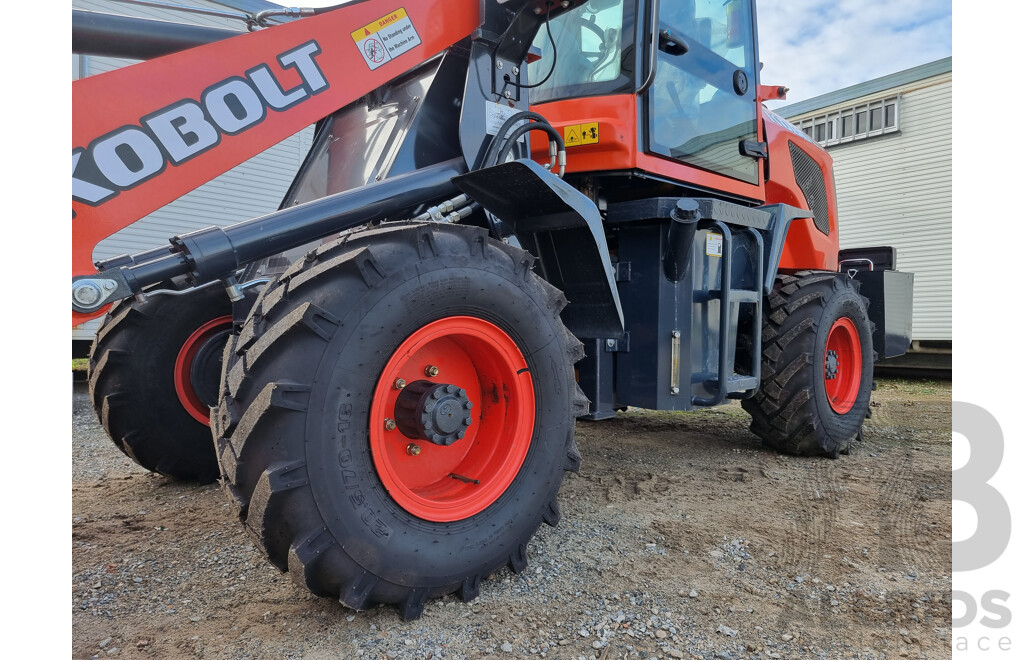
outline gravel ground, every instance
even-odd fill
[[[504,569],[482,585],[480,597],[467,605],[453,597],[429,602],[421,619],[405,624],[391,607],[358,612],[295,587],[262,557],[238,524],[218,486],[181,485],[133,465],[108,441],[79,385],[73,395],[72,654],[74,658],[476,658],[480,657],[761,659],[766,658],[948,658],[951,654],[951,385],[881,380],[863,442],[839,460],[789,458],[762,449],[738,405],[689,414],[633,410],[605,422],[579,422],[577,435],[584,461],[580,474],[568,474],[561,491],[562,521],[556,529],[543,526],[529,548],[530,569],[517,577]]]

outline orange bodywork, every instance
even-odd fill
[[[577,173],[616,170],[640,170],[692,185],[741,197],[757,202],[764,202],[763,186],[754,185],[684,164],[666,157],[645,153],[638,148],[638,126],[639,116],[637,98],[633,93],[603,97],[589,97],[557,101],[536,105],[532,109],[546,117],[553,127],[563,133],[565,126],[597,122],[601,139],[596,143],[567,147],[567,173]],[[547,154],[547,139],[539,136],[530,144],[535,153]]]
[[[348,104],[468,36],[480,23],[479,2],[461,2],[456,11],[449,0],[428,0],[406,3],[405,10],[420,43],[393,54],[370,48],[374,29],[386,29],[397,12],[395,0],[367,0],[299,21],[201,46],[73,82],[73,221],[72,276],[91,273],[93,249],[101,240]],[[174,107],[189,106],[199,133],[189,133],[178,118],[179,152],[198,137],[213,136],[208,97],[226,90],[263,101],[263,118],[230,134],[218,124],[217,141],[202,152],[177,161],[147,120]],[[150,153],[152,172],[135,182],[132,169],[145,173],[146,161],[124,155],[125,145],[114,147],[110,137],[128,134],[143,154]],[[90,314],[73,313],[73,325],[101,315],[103,310]],[[113,164],[105,177],[94,163],[104,157]],[[161,165],[157,171],[155,145],[161,149]]]
[[[765,127],[769,144],[770,178],[765,184],[766,204],[782,203],[808,209],[808,204],[795,179],[794,168],[790,155],[789,142],[793,142],[811,157],[822,168],[828,203],[829,219],[829,231],[828,236],[816,228],[812,219],[796,219],[790,225],[778,269],[783,272],[793,272],[801,270],[838,270],[839,241],[837,199],[833,176],[831,156],[801,132],[778,122],[773,115],[766,115]]]
[[[795,220],[790,226],[779,266],[781,271],[816,270],[837,270],[839,249],[836,196],[832,173],[832,159],[826,152],[803,134],[774,121],[759,121],[759,139],[767,141],[769,154],[769,180],[765,180],[764,167],[760,168],[758,186],[688,165],[659,155],[644,153],[639,147],[639,114],[637,98],[633,93],[603,97],[591,97],[556,101],[537,105],[533,109],[547,118],[552,125],[563,134],[566,126],[597,123],[600,138],[597,142],[567,147],[567,173],[585,173],[616,170],[637,170],[705,189],[743,198],[758,204],[783,203],[805,209],[809,206],[795,179],[788,143],[793,140],[823,168],[830,218],[830,233],[826,235],[817,229],[811,219]],[[545,162],[547,151],[547,137],[534,132],[531,145],[540,162]]]

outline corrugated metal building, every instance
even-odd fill
[[[313,128],[307,128],[140,220],[101,242],[92,256],[97,260],[165,245],[171,236],[204,228],[212,225],[223,226],[262,215],[277,209],[297,169],[311,146]],[[72,0],[76,9],[241,31],[247,30],[243,21],[233,19],[109,0]],[[72,80],[134,64],[135,60],[72,54]],[[258,0],[188,0],[188,6],[242,14],[253,14],[264,9],[281,9],[280,5]],[[96,319],[73,329],[73,340],[91,340],[102,319]]]
[[[897,248],[897,268],[915,273],[913,336],[916,344],[936,342],[952,344],[952,58],[946,58],[776,109],[776,111],[825,147],[833,158],[838,201],[841,248],[891,245]]]

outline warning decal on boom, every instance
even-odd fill
[[[369,68],[373,70],[419,45],[421,41],[405,9],[401,8],[352,32],[351,36]]]

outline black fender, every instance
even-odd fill
[[[570,303],[560,315],[568,329],[579,338],[620,338],[624,336],[624,321],[603,224],[599,210],[592,200],[534,161],[516,160],[455,177],[451,181],[485,209],[510,227],[524,249],[529,250],[538,260],[540,273],[548,282],[562,290]]]

